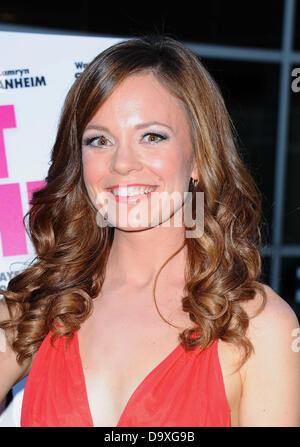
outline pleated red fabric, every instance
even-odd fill
[[[218,339],[199,354],[199,349],[186,352],[180,343],[160,364],[151,371],[139,385],[130,398],[119,420],[117,427],[230,427],[230,409],[227,401],[222,373],[218,355]],[[54,348],[50,343],[51,331],[43,341],[36,355],[25,385],[21,415],[21,427],[94,427],[88,400],[85,380],[79,348],[78,336],[76,331],[67,351],[66,346],[67,336],[59,338],[54,342]]]

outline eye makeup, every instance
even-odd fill
[[[101,135],[97,135],[99,136],[91,137],[85,137],[82,142],[83,146],[90,146],[97,147],[101,147],[101,145],[97,145],[93,144],[92,143],[98,140],[103,139],[108,140],[105,136]],[[104,146],[103,144],[102,146]]]
[[[93,144],[95,141],[103,139],[108,141],[108,139],[103,135],[98,135],[96,136],[92,136],[84,137],[82,142],[83,146],[102,147],[106,146],[105,145],[101,145]],[[157,141],[148,142],[152,145],[159,143],[161,141],[167,140],[169,137],[165,134],[163,134],[155,132],[148,132],[143,135],[142,139],[143,139],[148,136],[153,136],[160,139]]]
[[[143,135],[143,139],[147,136],[154,136],[160,139],[160,142],[161,141],[169,139],[167,135],[153,132],[149,132]],[[159,141],[154,141],[156,142],[152,142],[155,144],[157,144]]]

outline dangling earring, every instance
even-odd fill
[[[199,180],[197,179],[193,179],[192,177],[192,183],[193,189],[195,189],[197,185]]]

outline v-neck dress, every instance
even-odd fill
[[[199,348],[187,352],[180,344],[144,378],[132,394],[121,415],[117,427],[230,427],[230,409],[227,400],[221,368],[218,355],[218,338],[209,347],[199,353]],[[83,368],[79,348],[78,336],[77,331],[66,350],[67,335],[56,339],[53,347],[50,342],[51,330],[41,344],[34,360],[25,385],[21,414],[21,427],[90,427],[94,426],[89,404]]]

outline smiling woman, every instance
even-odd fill
[[[182,197],[189,187],[190,178],[197,176],[196,167],[187,117],[182,103],[163,86],[151,70],[147,69],[129,75],[114,91],[94,115],[84,131],[82,152],[83,174],[89,197],[96,208],[99,203],[99,195],[106,191],[112,193],[115,200],[111,201],[106,210],[110,224],[114,227],[134,230],[152,227],[154,222],[163,224],[182,207]],[[137,220],[121,219],[122,215],[133,212],[120,204],[135,205],[145,198],[149,199],[149,211],[142,207],[134,213],[147,214],[148,222],[144,220],[139,226]],[[178,200],[170,202],[170,212],[163,213],[164,200],[154,202],[153,197],[155,192],[157,198],[162,197],[164,192],[168,198],[175,191],[179,193]],[[116,202],[121,205],[113,212],[110,208]],[[156,121],[150,121],[154,109]]]
[[[29,216],[29,233],[37,254],[36,262],[10,281],[4,296],[0,327],[6,330],[9,349],[1,354],[0,401],[12,385],[28,375],[22,409],[21,426],[220,426],[300,426],[300,396],[295,390],[300,386],[300,354],[292,348],[292,335],[299,323],[291,308],[271,289],[260,282],[261,269],[260,244],[261,195],[238,154],[234,129],[218,87],[199,60],[181,42],[166,36],[147,36],[117,43],[97,56],[74,83],[65,101],[45,187],[33,194]],[[192,211],[195,216],[199,194],[204,194],[204,222],[201,236],[189,238],[181,214],[188,192],[191,196]],[[134,210],[148,217],[138,224],[129,218],[124,225],[121,218],[131,216]],[[99,225],[99,211],[105,221],[108,225]]]

